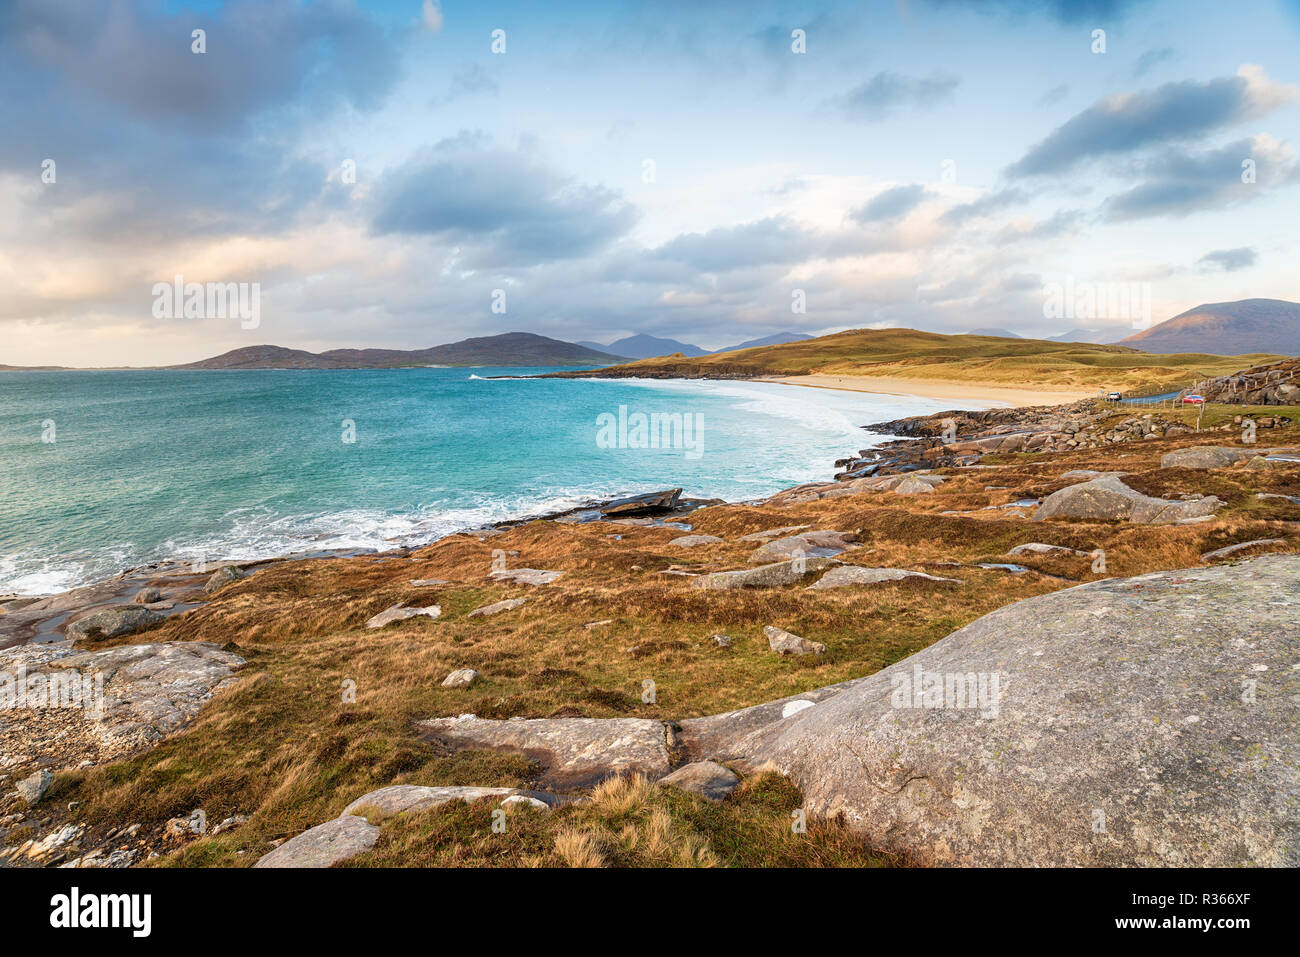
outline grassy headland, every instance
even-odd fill
[[[1200,379],[1226,374],[1281,358],[1263,355],[1223,356],[1204,354],[1154,355],[1119,345],[1100,345],[966,335],[946,335],[907,329],[850,330],[809,340],[690,358],[679,355],[642,360],[591,371],[551,374],[561,376],[684,378],[747,378],[822,375],[880,377],[962,383],[1048,388],[1055,391],[1164,391],[1188,387]]]

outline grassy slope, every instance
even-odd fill
[[[490,752],[442,753],[416,738],[412,719],[469,712],[492,718],[555,716],[681,718],[732,709],[873,673],[1004,604],[1096,578],[1086,557],[1026,556],[1015,560],[1037,571],[1022,575],[932,563],[998,561],[1017,543],[1039,541],[1107,551],[1108,575],[1123,576],[1200,564],[1200,553],[1236,541],[1279,537],[1300,550],[1300,505],[1255,498],[1257,490],[1300,494],[1300,470],[1199,472],[1159,469],[1159,455],[1175,446],[1236,441],[1232,432],[1133,443],[1113,449],[987,458],[1000,468],[960,470],[932,496],[864,494],[788,507],[725,505],[701,510],[689,518],[696,532],[722,536],[727,542],[688,550],[667,544],[681,532],[671,528],[535,522],[484,541],[463,534],[444,539],[406,559],[371,557],[279,563],[222,590],[211,603],[137,638],[232,642],[250,660],[240,686],[215,698],[189,728],[150,752],[112,765],[57,775],[48,806],[81,802],[69,816],[99,835],[132,822],[157,835],[167,819],[203,807],[212,823],[239,812],[253,819],[230,833],[187,842],[158,864],[246,866],[280,840],[329,818],[366,791],[395,783],[523,786],[537,774],[522,757]],[[789,815],[800,799],[787,780],[770,776],[754,780],[721,808],[688,796],[633,785],[603,791],[594,804],[541,813],[521,810],[503,835],[490,830],[491,801],[390,818],[377,847],[357,864],[865,864],[880,860],[852,834],[830,821],[793,835]],[[806,523],[819,528],[861,530],[862,548],[842,556],[855,564],[912,567],[965,580],[961,587],[907,581],[820,593],[798,587],[701,593],[680,576],[659,574],[671,564],[701,570],[741,567],[754,545],[736,541],[750,531]],[[1213,493],[1230,503],[1216,521],[1176,528],[1069,522],[1034,523],[985,506],[1053,492],[1069,468],[1123,469],[1135,473],[1128,482],[1148,494]],[[493,548],[519,552],[510,564],[565,570],[562,580],[539,589],[489,581]],[[774,623],[829,646],[823,659],[783,659],[768,650],[761,628]],[[363,627],[367,617],[399,601],[443,606],[441,620],[413,619],[374,632]],[[478,605],[517,595],[531,600],[518,609],[487,618],[465,618]],[[476,667],[484,676],[471,690],[444,689],[441,678],[460,667]],[[1260,433],[1260,445],[1299,444],[1300,426]],[[1207,425],[1251,410],[1218,406],[1207,413]],[[347,677],[357,682],[357,701],[345,705],[339,690]],[[657,684],[656,703],[641,702],[642,680]],[[416,589],[415,578],[449,578],[450,585]],[[709,640],[718,631],[735,639],[724,649]],[[1300,408],[1258,410],[1300,417]]]
[[[1183,387],[1208,376],[1226,374],[1279,358],[1261,355],[1227,357],[1205,354],[1153,355],[1125,347],[977,336],[951,336],[906,329],[851,330],[800,342],[749,349],[691,359],[671,357],[642,360],[602,370],[600,374],[755,375],[797,375],[811,373],[893,377],[1043,386],[1061,390],[1074,388],[1135,390],[1142,388]]]

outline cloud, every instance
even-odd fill
[[[73,101],[123,107],[136,122],[164,126],[180,121],[204,132],[240,129],[257,114],[304,99],[319,113],[341,104],[368,111],[380,105],[398,78],[397,49],[377,23],[342,0],[323,0],[308,7],[288,0],[236,0],[213,14],[157,14],[107,0],[71,4],[64,0],[8,0],[0,27],[0,77],[11,70],[25,74],[47,103]],[[206,53],[192,52],[191,32],[205,30]]]
[[[1103,99],[1068,120],[1006,170],[1013,177],[1057,174],[1069,169],[1089,158],[1126,153],[1144,147],[1202,136],[1214,130],[1259,117],[1300,97],[1300,91],[1294,86],[1276,83],[1268,79],[1259,67],[1244,65],[1235,76],[1215,78],[1206,82],[1187,81],[1169,83],[1148,92],[1119,94]]]
[[[1112,222],[1159,216],[1183,216],[1201,210],[1231,206],[1257,198],[1266,190],[1298,181],[1294,150],[1289,145],[1262,134],[1207,151],[1192,154],[1180,149],[1171,149],[1146,162],[1141,168],[1145,179],[1138,186],[1108,199],[1104,205],[1104,216]],[[1243,181],[1243,164],[1246,160],[1254,164],[1255,182]]]
[[[822,241],[816,233],[801,227],[787,218],[777,216],[731,227],[721,227],[702,233],[683,234],[653,250],[652,257],[684,264],[696,271],[713,273],[774,264],[794,264],[808,259],[820,250]]]
[[[436,33],[441,30],[444,20],[439,0],[423,0],[422,9],[422,22],[429,31]]]
[[[1168,47],[1150,49],[1143,53],[1138,59],[1134,67],[1132,75],[1135,79],[1140,78],[1161,63],[1173,59],[1175,55],[1175,49]]]
[[[1141,6],[1150,0],[928,0],[933,6],[944,7],[964,6],[984,12],[997,11],[1019,17],[1029,14],[1043,14],[1063,24],[1095,23],[1105,20],[1116,20],[1122,18],[1130,8]]]
[[[928,197],[931,193],[924,186],[917,184],[906,184],[887,189],[877,195],[860,207],[850,212],[850,219],[863,224],[895,219],[908,213]]]
[[[1219,268],[1227,273],[1252,266],[1257,262],[1258,256],[1257,251],[1252,247],[1241,247],[1232,249],[1213,251],[1203,256],[1197,263],[1204,268]]]
[[[849,118],[869,122],[880,121],[903,107],[922,108],[932,106],[948,98],[960,83],[959,78],[950,75],[936,73],[927,78],[911,77],[891,72],[879,72],[869,80],[850,90],[832,102]]]
[[[467,245],[466,262],[473,267],[506,264],[528,266],[587,255],[601,249],[626,233],[637,219],[637,210],[617,193],[603,187],[575,183],[523,149],[510,150],[493,147],[480,135],[465,133],[418,152],[412,159],[384,176],[377,188],[372,230],[376,235],[397,234],[435,236],[449,243]]]
[[[453,75],[446,93],[439,97],[435,97],[430,104],[435,106],[447,104],[465,97],[481,94],[498,95],[499,87],[491,73],[478,63],[468,63],[459,68]]]
[[[1029,192],[1017,187],[1007,187],[987,194],[970,202],[953,206],[940,217],[940,222],[946,225],[960,225],[969,220],[993,215],[1011,207],[1025,203],[1030,197]]]

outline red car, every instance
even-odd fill
[[[1204,404],[1205,400],[1203,396],[1196,394],[1191,394],[1184,396],[1182,401],[1187,404]]]

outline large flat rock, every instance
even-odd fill
[[[1300,556],[1278,554],[1226,565],[1096,582],[1007,605],[876,675],[739,712],[682,722],[681,741],[688,754],[754,770],[769,762],[800,784],[809,814],[842,815],[878,847],[930,864],[992,866],[1300,866],[1300,670]],[[957,697],[958,676],[974,701]]]
[[[150,746],[179,730],[197,715],[204,704],[245,666],[244,659],[206,642],[163,642],[118,646],[100,651],[82,651],[69,641],[21,646],[0,651],[0,674],[25,674],[29,688],[59,688],[61,707],[28,707],[0,711],[0,741],[3,751],[59,761],[61,765],[73,766],[81,760],[101,761],[119,757]]]
[[[1104,476],[1087,482],[1069,486],[1049,495],[1035,513],[1032,520],[1075,519],[1112,521],[1127,521],[1146,524],[1170,524],[1183,520],[1213,515],[1222,502],[1215,496],[1186,500],[1169,500],[1145,495],[1129,487],[1117,476]]]
[[[538,783],[544,787],[558,789],[589,787],[608,777],[630,773],[641,773],[654,780],[668,773],[671,765],[664,724],[658,720],[625,718],[613,719],[569,718],[492,720],[466,715],[456,718],[437,718],[415,722],[423,736],[456,749],[504,750],[520,753],[540,764],[545,771]]]
[[[346,815],[311,828],[296,836],[262,857],[253,866],[257,868],[325,868],[370,850],[378,839],[381,829],[361,817]]]

